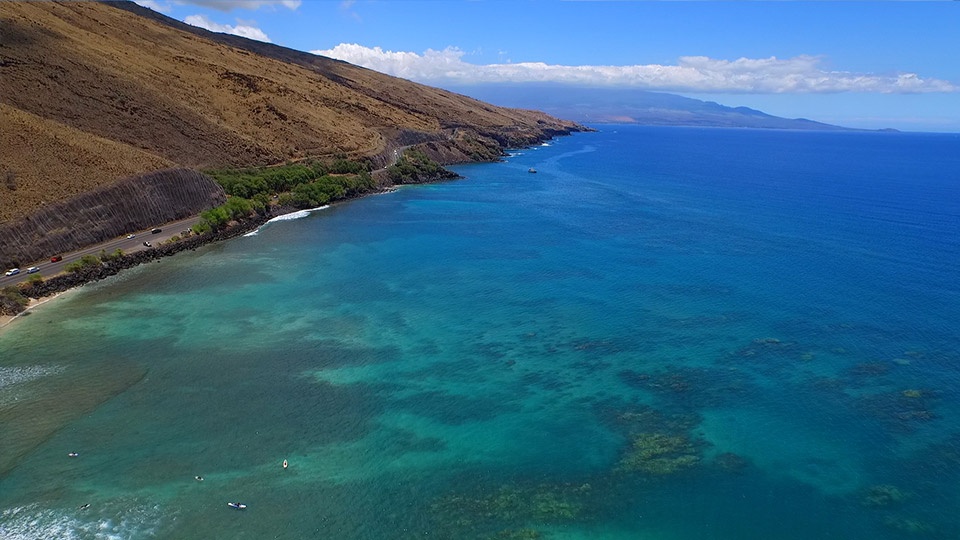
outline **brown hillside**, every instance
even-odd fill
[[[170,161],[132,146],[88,134],[55,121],[44,119],[0,102],[0,155],[0,222],[5,222],[20,216],[23,209],[34,209],[75,196],[79,192],[86,192],[102,185],[106,181],[172,166]]]
[[[460,95],[394,78],[341,62],[276,46],[193,28],[130,3],[56,2],[0,2],[0,222],[34,211],[38,205],[64,199],[131,174],[175,166],[198,168],[228,165],[261,165],[310,156],[334,155],[374,156],[396,145],[398,138],[420,137],[495,140],[502,146],[527,143],[577,128],[538,112],[498,108]],[[469,152],[448,153],[451,159],[469,158]],[[12,174],[17,186],[3,183]]]

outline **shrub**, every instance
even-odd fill
[[[29,302],[29,298],[24,296],[16,286],[8,286],[0,290],[0,314],[5,315],[15,315],[23,311]]]
[[[414,183],[433,178],[446,175],[447,171],[421,151],[408,148],[398,160],[397,163],[387,168],[388,175],[393,182],[401,184],[406,183]]]
[[[100,259],[92,255],[84,255],[80,260],[66,265],[65,269],[69,272],[77,273],[85,268],[102,265]]]
[[[124,254],[122,250],[118,248],[113,252],[108,254],[105,250],[101,250],[99,257],[100,261],[105,263],[122,258]]]
[[[211,226],[207,223],[202,221],[190,227],[194,234],[201,235],[208,232],[212,230]]]

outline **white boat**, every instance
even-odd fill
[[[246,509],[247,505],[243,503],[237,502],[228,502],[227,505],[233,508],[240,510]]]
[[[530,168],[529,170],[528,168],[528,173],[537,173],[537,170],[534,168]]]

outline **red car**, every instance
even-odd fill
[[[62,260],[62,256],[58,255],[56,256],[51,257],[50,261],[53,262],[58,262]]]

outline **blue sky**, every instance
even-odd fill
[[[778,116],[807,118],[854,127],[872,128],[889,127],[914,131],[960,131],[960,5],[957,1],[670,2],[523,0],[353,0],[137,0],[141,4],[188,23],[339,58],[377,70],[433,85],[535,81],[548,81],[591,86],[615,86],[670,92],[733,106],[750,106]]]

